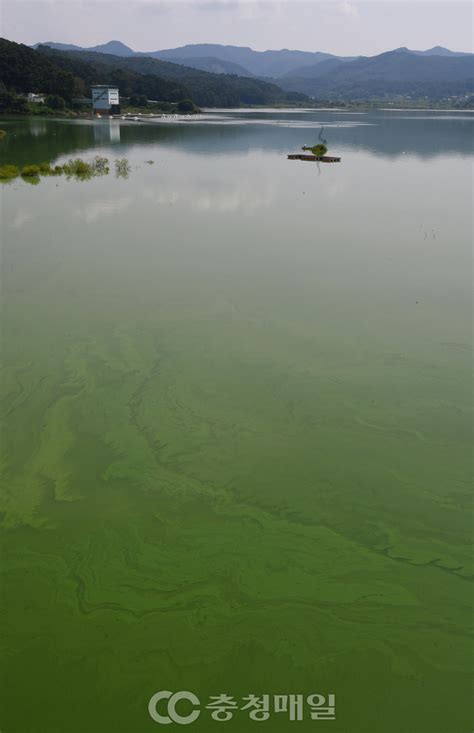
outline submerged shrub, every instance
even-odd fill
[[[22,168],[21,174],[23,177],[30,178],[39,177],[40,173],[40,166],[36,165],[27,165]]]
[[[115,160],[115,171],[117,177],[128,178],[131,168],[127,159],[125,158]]]
[[[69,177],[74,176],[80,179],[86,179],[91,177],[93,173],[93,169],[91,165],[85,161],[78,158],[79,159],[70,160],[65,164],[63,166],[63,172]]]
[[[50,163],[48,162],[42,162],[39,166],[41,175],[42,174],[49,174],[52,172]]]
[[[17,166],[11,165],[2,165],[0,168],[0,180],[10,180],[18,176],[20,172]]]
[[[101,156],[96,156],[90,163],[80,158],[71,159],[62,165],[57,164],[53,166],[47,160],[37,165],[26,165],[20,171],[15,165],[4,165],[0,166],[0,181],[5,181],[10,180],[20,175],[27,181],[31,183],[38,183],[41,175],[47,175],[54,176],[65,175],[68,179],[72,177],[82,180],[87,180],[94,176],[108,175],[110,172],[109,159]],[[125,158],[115,160],[115,172],[117,177],[127,178],[131,170],[128,160]],[[150,164],[154,161],[146,161]]]
[[[92,174],[92,169],[90,164],[80,159],[78,159],[73,162],[74,170],[75,175],[80,176],[86,176]]]
[[[108,158],[99,156],[95,156],[93,164],[94,172],[95,175],[107,175],[109,172]]]

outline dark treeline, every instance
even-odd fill
[[[38,90],[46,94],[55,94],[66,100],[70,100],[74,93],[74,76],[51,61],[48,57],[40,55],[25,45],[13,43],[0,38],[0,95],[24,93]]]
[[[69,105],[74,98],[89,97],[91,84],[101,83],[118,85],[122,96],[140,95],[168,102],[177,102],[191,96],[190,92],[181,84],[150,75],[145,75],[124,69],[115,68],[105,64],[91,64],[71,55],[38,51],[0,38],[0,81],[3,86],[3,93],[25,94],[29,92],[38,92],[61,97]]]

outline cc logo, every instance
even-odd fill
[[[200,706],[200,701],[198,697],[192,693],[187,691],[182,691],[174,693],[165,689],[154,694],[149,701],[148,708],[149,713],[152,719],[159,724],[166,725],[173,723],[184,725],[193,723],[200,715],[200,710],[194,710],[190,713],[186,715],[179,714],[176,709],[177,704],[182,700],[187,700],[195,707]],[[163,715],[159,713],[157,708],[158,704],[161,700],[168,700],[166,711],[168,715]]]

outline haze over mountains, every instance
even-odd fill
[[[193,67],[203,69],[204,62],[211,64],[219,62],[222,67],[230,70],[220,73],[239,73],[244,75],[267,76],[277,78],[306,67],[328,60],[351,61],[361,57],[346,57],[320,51],[312,52],[284,49],[278,50],[256,51],[248,47],[214,44],[190,44],[177,48],[143,52],[136,52],[121,41],[113,40],[106,43],[88,48],[70,44],[65,44],[48,41],[34,45],[46,45],[57,50],[68,51],[87,51],[111,54],[118,56],[147,56],[184,64]],[[425,51],[413,50],[403,47],[395,50],[421,56],[442,56],[446,58],[473,56],[472,54],[452,51],[439,45]],[[232,71],[235,67],[238,71]]]
[[[227,74],[261,79],[272,82],[288,92],[298,92],[314,98],[330,100],[366,100],[402,96],[415,97],[427,97],[434,100],[474,94],[474,54],[453,51],[440,46],[425,50],[413,50],[403,47],[374,56],[344,57],[324,52],[312,52],[283,49],[279,50],[255,51],[249,47],[227,46],[216,44],[192,44],[177,48],[138,53],[120,41],[114,40],[107,43],[89,48],[52,42],[42,44],[62,52],[85,52],[111,55],[123,59],[123,65],[134,59],[146,57],[217,74]]]

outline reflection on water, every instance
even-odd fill
[[[29,133],[36,138],[41,135],[45,135],[50,128],[48,128],[48,122],[44,119],[38,119],[32,118],[28,126]]]
[[[120,142],[120,122],[117,120],[105,120],[96,122],[93,127],[94,131],[94,141],[96,145],[100,146],[108,143],[113,144]]]
[[[22,164],[54,159],[61,155],[73,155],[93,146],[104,147],[115,145],[125,151],[131,146],[164,146],[178,148],[202,154],[235,152],[244,153],[253,150],[291,152],[300,148],[302,144],[312,144],[311,129],[315,140],[323,124],[330,132],[330,152],[365,149],[380,156],[396,157],[408,153],[423,159],[446,154],[473,155],[474,114],[444,115],[437,113],[426,113],[422,115],[393,112],[360,113],[283,111],[262,114],[252,111],[212,113],[212,122],[197,118],[184,121],[162,123],[121,120],[39,121],[33,118],[5,122],[4,127],[13,131],[2,142],[2,158],[7,162]],[[48,139],[43,135],[48,129]]]

